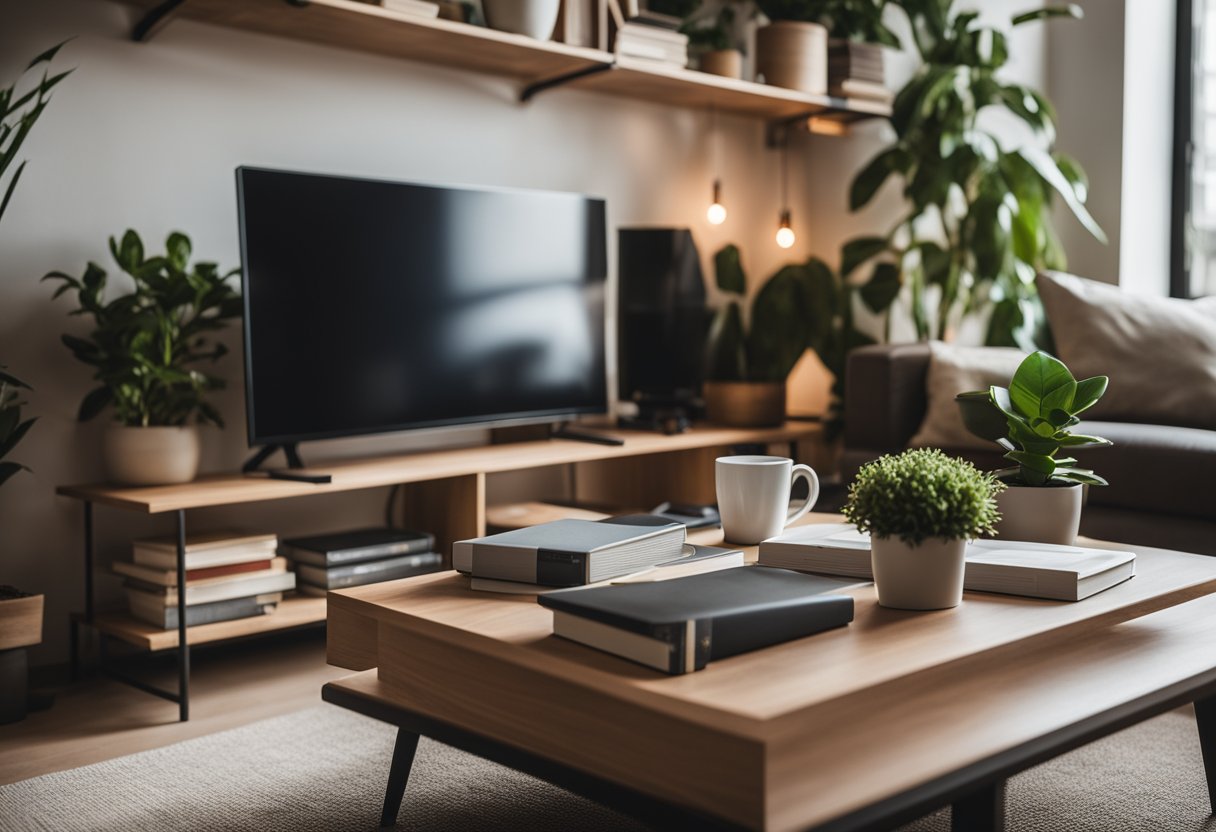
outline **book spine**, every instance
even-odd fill
[[[322,552],[286,544],[279,545],[279,554],[298,561],[326,567],[380,559],[400,555],[425,553],[433,548],[433,537],[427,536],[418,539],[363,547]]]
[[[589,582],[588,571],[588,554],[543,548],[538,548],[536,552],[536,583],[544,586],[561,587],[581,586]]]

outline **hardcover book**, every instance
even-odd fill
[[[205,624],[251,617],[266,614],[275,610],[282,597],[281,593],[270,593],[190,606],[186,609],[186,625],[190,627]],[[133,597],[128,608],[132,616],[162,629],[175,629],[178,625],[178,610],[176,606],[166,607],[154,601],[145,603]]]
[[[272,534],[259,534],[240,531],[224,530],[187,537],[185,551],[185,565],[188,570],[207,568],[260,560],[269,560],[274,557],[277,538]],[[162,537],[135,541],[132,548],[133,560],[136,564],[154,569],[175,570],[177,563],[177,537]]]
[[[995,539],[974,541],[967,544],[964,588],[971,591],[991,592],[1064,601],[1078,601],[1125,581],[1135,575],[1135,553],[1127,551]],[[850,524],[812,524],[791,529],[761,544],[758,562],[764,565],[827,574],[872,579],[869,537]]]
[[[686,531],[685,526],[648,515],[648,525],[635,525],[620,518],[601,521],[566,519],[480,538],[456,542],[453,546],[453,569],[476,577],[560,587],[579,586],[629,574],[678,557],[682,554]]]
[[[436,571],[442,566],[442,558],[438,553],[428,552],[327,568],[323,568],[302,564],[297,564],[296,571],[300,582],[319,588],[332,589],[351,587],[404,578]]]
[[[556,592],[540,596],[537,602],[554,611],[554,634],[673,675],[697,671],[716,660],[843,626],[853,620],[853,597],[837,593],[854,582],[767,567],[749,566],[666,581],[631,583]]]
[[[295,574],[281,568],[235,576],[217,583],[198,585],[186,584],[186,602],[189,606],[247,596],[291,590],[295,587]],[[177,606],[177,587],[164,587],[145,583],[129,578],[124,584],[128,598],[150,603],[157,600],[164,606]]]
[[[399,555],[427,553],[435,547],[433,534],[388,528],[365,528],[321,535],[282,540],[277,553],[298,563],[324,568],[386,558]]]

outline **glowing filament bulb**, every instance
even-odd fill
[[[796,241],[796,236],[791,226],[791,217],[789,209],[786,209],[781,212],[779,225],[775,236],[776,242],[782,249],[787,249],[793,246]]]
[[[727,216],[727,210],[721,203],[721,190],[720,181],[716,180],[713,184],[713,201],[707,211],[707,218],[710,223],[714,225],[721,225],[725,220]]]

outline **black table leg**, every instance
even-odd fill
[[[189,691],[190,651],[187,635],[187,620],[185,560],[186,535],[185,526],[185,510],[177,510],[177,559],[176,564],[177,582],[178,644],[177,652],[179,676],[178,687],[179,721],[186,722],[189,718]]]
[[[395,825],[419,740],[419,735],[399,727],[394,749],[380,822],[381,829],[392,829]]]
[[[1005,827],[1005,781],[1000,781],[983,787],[953,803],[951,825],[952,832],[1002,832]]]
[[[1202,753],[1206,772],[1210,806],[1212,810],[1212,814],[1216,815],[1216,694],[1205,699],[1197,700],[1194,704]]]

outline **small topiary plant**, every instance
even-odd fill
[[[862,467],[850,488],[843,514],[862,531],[881,538],[896,536],[909,545],[916,546],[929,539],[966,540],[995,532],[995,524],[1000,518],[995,498],[1005,488],[1004,484],[962,459],[949,457],[938,449],[913,449],[894,456],[886,455]]]

